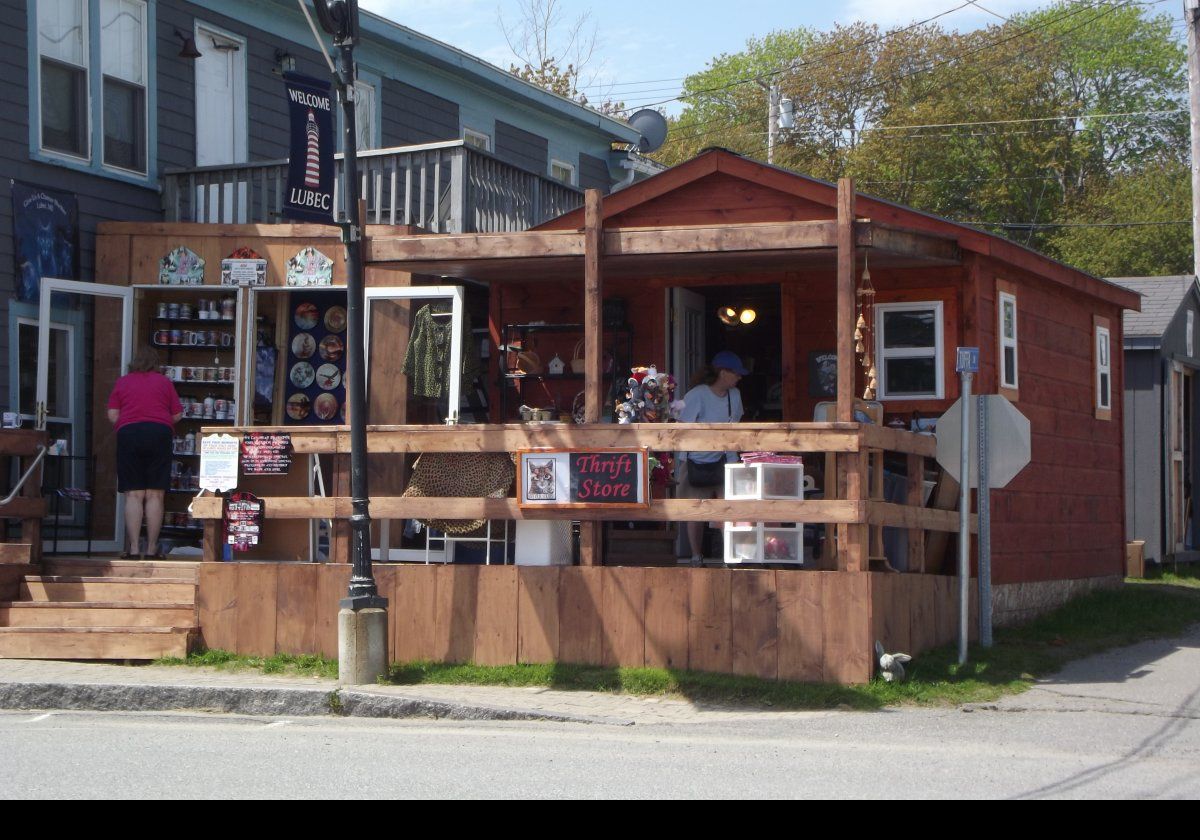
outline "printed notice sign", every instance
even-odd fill
[[[262,433],[248,432],[243,435],[241,446],[241,467],[243,475],[286,475],[291,467],[292,440],[290,433]]]
[[[225,501],[224,510],[226,541],[234,550],[245,551],[259,543],[263,513],[263,504],[261,499],[249,492],[239,491],[231,494]]]
[[[523,507],[576,508],[605,507],[649,507],[648,466],[648,451],[643,449],[600,449],[583,451],[527,450],[519,453],[518,487],[519,504]]]
[[[238,479],[239,441],[230,434],[207,435],[201,439],[199,484],[200,488],[216,492],[237,488]]]

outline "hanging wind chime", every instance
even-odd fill
[[[862,274],[860,287],[857,291],[858,314],[854,336],[856,353],[860,356],[862,366],[865,371],[866,385],[862,396],[864,400],[874,400],[877,392],[877,372],[870,349],[872,345],[875,289],[872,284],[869,269],[869,251],[864,255],[864,269]]]

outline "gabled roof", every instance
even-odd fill
[[[747,158],[725,149],[714,148],[704,151],[692,159],[605,197],[602,210],[606,227],[622,227],[628,216],[628,226],[638,226],[639,213],[643,218],[655,204],[678,190],[689,196],[704,194],[697,183],[709,178],[714,184],[737,180],[779,193],[792,205],[787,212],[804,214],[807,218],[836,217],[837,185]],[[984,255],[1126,309],[1138,309],[1138,297],[1124,288],[994,234],[859,192],[856,199],[856,215],[871,221],[951,238],[962,250]],[[534,230],[582,229],[583,223],[582,207],[543,224]],[[744,205],[735,209],[744,214],[748,208]],[[719,221],[722,213],[714,213],[714,221]]]
[[[1165,276],[1108,278],[1114,282],[1142,296],[1141,312],[1127,311],[1122,319],[1125,339],[1142,338],[1161,339],[1183,303],[1189,291],[1196,289],[1196,278],[1192,275],[1173,275]]]

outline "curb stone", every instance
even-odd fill
[[[111,683],[90,684],[45,682],[41,683],[0,683],[0,709],[13,710],[129,711],[204,711],[262,716],[331,716],[402,719],[423,718],[469,721],[532,721],[631,726],[635,721],[628,720],[456,703],[385,694],[352,687],[333,690],[226,686],[216,687],[181,685],[146,685]]]

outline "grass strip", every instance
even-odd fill
[[[787,682],[701,672],[647,668],[616,668],[563,664],[489,666],[416,662],[392,665],[384,682],[395,685],[444,684],[546,688],[685,698],[700,703],[796,710],[829,709],[871,710],[896,705],[950,705],[991,701],[1029,688],[1036,679],[1055,673],[1072,660],[1150,639],[1178,636],[1200,621],[1200,573],[1183,569],[1156,573],[1153,579],[1130,581],[1121,588],[1090,593],[1022,627],[997,630],[993,648],[970,647],[968,664],[959,668],[954,644],[921,654],[908,666],[908,679],[902,683],[887,683],[879,679],[857,686]],[[180,664],[337,678],[337,661],[315,656],[240,657],[220,650],[189,655],[186,660],[159,660],[158,664]]]
[[[336,679],[338,675],[338,661],[319,655],[299,655],[279,654],[269,657],[254,657],[240,655],[222,650],[206,650],[189,654],[187,658],[168,657],[155,660],[152,665],[177,666],[210,667],[225,671],[253,670],[265,674],[314,677],[328,679]]]

